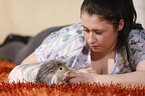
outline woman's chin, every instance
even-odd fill
[[[93,52],[102,52],[102,50],[96,49],[92,49]]]

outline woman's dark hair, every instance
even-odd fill
[[[83,4],[82,2],[81,10],[81,14],[82,16],[83,12],[87,12],[90,16],[95,15],[101,16],[99,17],[103,20],[109,21],[108,22],[112,24],[113,24],[114,28],[116,28],[117,29],[119,25],[119,22],[122,18],[124,21],[124,28],[119,32],[118,33],[118,39],[117,48],[122,48],[122,46],[125,46],[127,50],[128,56],[128,61],[129,59],[129,52],[127,39],[131,30],[134,29],[139,29],[139,30],[143,29],[141,24],[137,24],[136,21],[137,15],[134,7],[133,2],[132,0],[84,0]]]

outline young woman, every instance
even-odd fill
[[[136,16],[137,18],[136,12],[134,8],[132,0],[84,0],[81,9],[81,23],[76,24],[65,27],[59,31],[54,33],[47,37],[41,45],[30,55],[20,64],[31,64],[45,61],[54,59],[58,59],[67,62],[67,66],[70,67],[71,72],[69,78],[69,83],[90,82],[111,83],[112,80],[114,83],[129,84],[129,83],[134,84],[145,84],[145,29],[144,31],[140,24],[136,24]]]
[[[145,84],[145,80],[144,82],[145,76],[145,32],[142,27],[138,24],[134,23],[136,22],[136,14],[135,10],[133,6],[132,0],[99,0],[85,0],[82,6],[81,11],[81,17],[84,36],[87,43],[91,49],[90,53],[91,59],[92,69],[94,69],[95,70],[97,74],[84,73],[77,71],[72,70],[72,73],[70,77],[75,77],[71,79],[70,80],[71,83],[82,82],[92,82],[109,83],[112,81],[115,83],[130,84],[128,83],[135,84]],[[82,70],[85,71],[87,70]]]

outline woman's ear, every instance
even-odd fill
[[[118,31],[121,31],[123,29],[124,25],[124,20],[122,18],[119,22]]]

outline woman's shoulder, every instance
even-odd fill
[[[128,44],[130,52],[130,56],[132,59],[132,60],[135,64],[137,66],[139,62],[140,62],[145,59],[145,30],[144,29],[142,30],[134,29],[136,30],[131,30],[130,35],[129,33]]]
[[[139,63],[140,62],[145,59],[145,30],[134,29],[133,31],[132,29],[128,37],[128,46],[129,50],[130,62],[132,62],[132,64],[133,65],[129,66],[128,57],[127,59],[127,54],[128,54],[125,46],[121,47],[123,48],[119,48],[117,49],[116,58],[116,64],[114,68],[113,74],[120,73],[125,73],[125,71],[131,72],[132,67],[133,69],[136,68]],[[125,64],[127,66],[126,68],[121,66],[123,65],[121,64]],[[118,68],[120,70],[117,70]],[[117,69],[115,69],[116,67]],[[127,67],[127,71],[126,69]]]
[[[128,38],[128,44],[131,49],[140,49],[144,50],[145,44],[145,30],[143,29],[144,30],[134,29],[136,30],[131,30],[131,31]]]
[[[49,41],[53,41],[52,40],[61,38],[70,36],[71,34],[71,36],[74,35],[79,35],[77,33],[81,34],[82,36],[82,28],[81,23],[75,23],[77,24],[73,24],[65,27],[57,31],[51,33],[48,37],[48,39],[47,37],[44,41],[44,43],[48,43]]]
[[[129,33],[128,40],[129,44],[132,44],[134,42],[144,42],[145,38],[145,30],[143,29],[141,30],[137,29],[133,29],[132,31],[131,29],[130,35]]]
[[[75,52],[81,51],[83,47],[86,44],[83,37],[81,27],[81,23],[77,23],[79,24],[74,24],[66,27],[56,32],[51,34],[48,39],[45,40],[35,51],[36,55],[38,59],[38,61],[44,61],[50,59],[59,58],[70,57],[75,54],[76,55],[77,53]]]
[[[132,37],[137,35],[143,37],[141,38],[145,38],[145,29],[139,30],[141,29],[134,29],[130,31],[129,38],[133,38]]]

